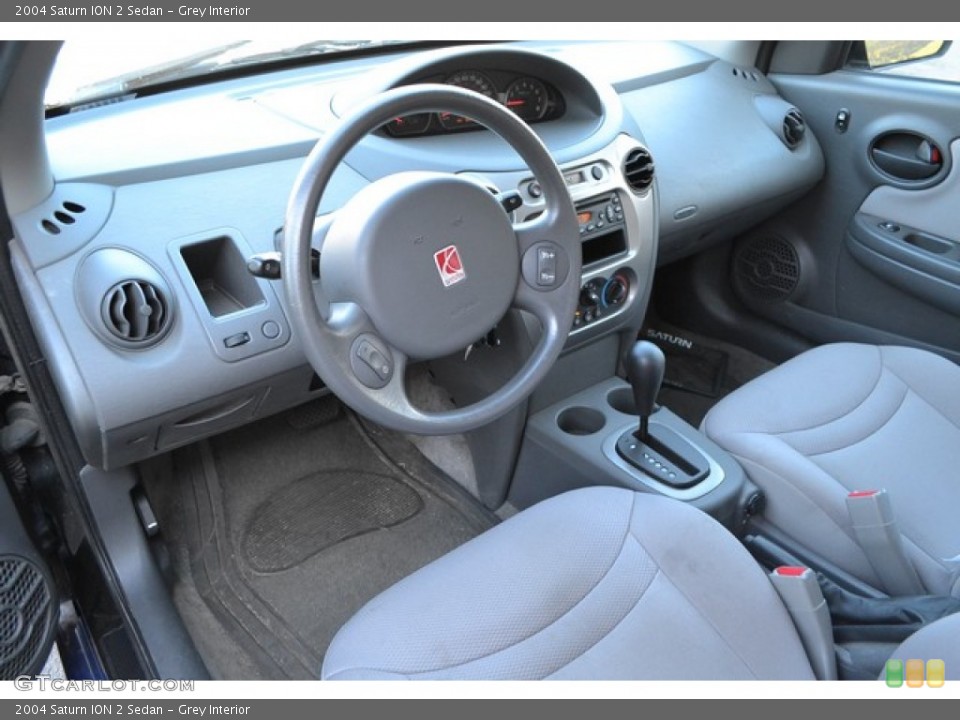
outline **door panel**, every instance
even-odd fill
[[[821,184],[789,210],[739,240],[735,259],[758,247],[777,247],[797,260],[791,292],[773,296],[750,292],[751,284],[738,276],[753,270],[733,263],[734,285],[739,296],[752,310],[817,342],[848,340],[882,343],[900,343],[933,348],[960,361],[960,170],[956,166],[960,145],[960,85],[842,70],[824,75],[770,75],[781,94],[803,111],[823,150],[828,169]]]
[[[0,478],[0,624],[0,680],[8,681],[22,675],[35,675],[40,671],[52,648],[56,627],[58,603],[54,583],[43,559],[37,551],[22,525],[19,515],[4,481]]]

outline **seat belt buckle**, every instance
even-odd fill
[[[770,574],[771,581],[788,611],[792,619],[816,677],[821,680],[837,680],[836,658],[832,624],[828,607],[814,572],[809,568],[797,566],[780,566]]]
[[[894,516],[891,500],[885,489],[875,490],[859,490],[848,493],[846,503],[853,531],[857,541],[887,592],[895,596],[924,594],[924,589],[915,568],[906,555],[901,535]]]

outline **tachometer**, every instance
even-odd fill
[[[474,70],[465,70],[452,74],[443,83],[472,90],[492,99],[496,99],[496,89],[492,82],[484,73]],[[442,126],[447,129],[454,129],[475,126],[475,122],[468,118],[447,112],[441,112],[438,117]]]
[[[505,105],[526,122],[532,122],[542,119],[547,109],[548,93],[544,83],[532,77],[521,77],[513,82],[507,89]]]

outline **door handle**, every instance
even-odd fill
[[[907,157],[875,147],[871,151],[874,164],[887,174],[898,179],[907,180],[920,180],[927,179],[935,175],[942,168],[942,163],[933,163],[915,158]]]
[[[875,140],[870,150],[871,159],[875,167],[891,177],[906,181],[919,181],[934,177],[943,168],[943,157],[939,147],[923,136],[909,132],[898,132],[885,134]]]

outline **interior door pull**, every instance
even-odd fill
[[[876,167],[886,174],[899,180],[918,181],[934,177],[943,168],[943,156],[939,147],[929,140],[914,133],[897,132],[884,135],[874,142],[870,151],[872,161]]]

